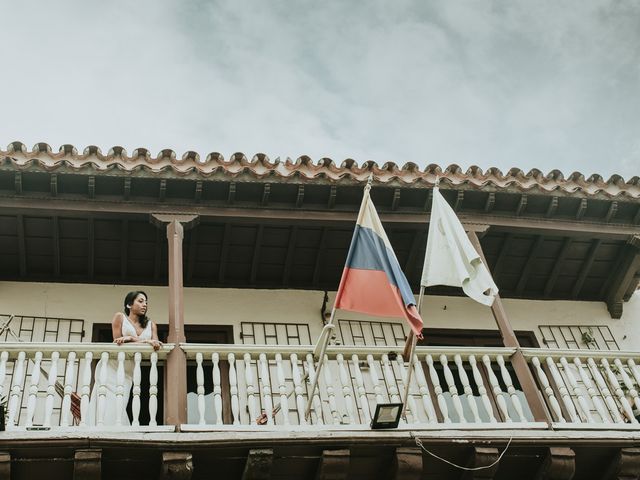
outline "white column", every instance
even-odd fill
[[[351,390],[350,382],[350,378],[345,367],[343,354],[338,354],[336,358],[338,365],[339,376],[342,387],[342,392],[349,423],[353,424],[357,423],[355,416],[353,400]]]
[[[504,359],[502,355],[498,355],[496,359],[500,369],[503,380],[506,386],[511,399],[513,405],[519,418],[520,422],[528,422],[524,414],[523,409],[516,390],[513,385],[511,377],[506,367]]]
[[[92,367],[91,365],[93,357],[93,352],[89,351],[85,353],[84,367],[82,373],[81,386],[81,415],[80,426],[86,426],[86,419],[88,415],[88,410],[90,398],[90,387],[92,375]]]
[[[448,360],[446,355],[442,354],[439,359],[442,366],[445,379],[447,383],[452,402],[459,419],[459,423],[467,423],[463,410],[462,406],[455,383],[455,380],[451,371],[448,365]]]
[[[494,415],[492,405],[488,396],[486,387],[485,387],[483,378],[477,364],[477,361],[474,355],[470,355],[468,359],[472,369],[472,374],[482,401],[483,407],[489,418],[489,423],[498,423]]]
[[[413,363],[415,372],[416,380],[418,384],[423,406],[426,414],[428,423],[433,424],[437,423],[437,416],[434,409],[425,375],[420,361],[417,355],[414,354]]]
[[[25,426],[30,427],[33,423],[33,417],[35,412],[40,375],[40,368],[43,355],[41,351],[35,353],[34,361],[34,366],[31,373],[31,380],[29,390],[29,394],[27,406],[27,416]]]
[[[322,408],[322,404],[320,398],[320,383],[318,380],[318,387],[317,387],[313,397],[313,410],[316,415],[315,423],[318,425],[322,425],[324,424]],[[308,374],[309,384],[312,385],[315,383],[316,372],[315,368],[313,355],[309,352],[306,356],[306,365]],[[303,419],[305,411],[303,408],[302,413]],[[312,424],[312,417],[310,417],[310,421]],[[306,410],[306,404],[305,407]]]
[[[108,371],[109,352],[102,352],[99,366],[100,366],[99,372],[96,372],[98,377],[98,397],[96,415],[97,419],[96,424],[99,426],[103,426],[106,407],[106,399]]]
[[[434,362],[431,354],[427,354],[425,358],[429,371],[429,375],[436,395],[436,399],[441,413],[442,414],[444,423],[451,423],[451,420],[449,416],[447,403],[443,395],[443,392],[437,372],[434,366]]]
[[[227,358],[229,363],[229,373],[230,395],[231,399],[232,421],[233,425],[240,425],[239,412],[240,409],[239,406],[238,385],[235,358],[234,353],[229,353]]]
[[[200,352],[196,352],[196,361],[197,365],[196,370],[197,398],[198,418],[198,425],[205,425],[205,400],[204,396],[205,392],[204,380],[203,359],[203,354]]]
[[[580,418],[587,423],[595,423],[591,415],[589,407],[584,396],[583,392],[579,386],[573,372],[572,368],[567,361],[565,357],[561,357],[560,361],[572,391],[578,402]]]
[[[64,384],[64,394],[61,409],[61,413],[60,426],[65,427],[70,425],[71,394],[73,393],[73,386],[75,375],[75,368],[76,352],[68,352]]]
[[[150,385],[149,394],[149,402],[150,426],[157,426],[157,399],[158,389],[157,385],[158,381],[158,372],[157,365],[158,355],[155,351],[151,353],[150,358],[151,364],[150,368],[149,381]]]
[[[481,422],[478,409],[470,382],[465,370],[461,356],[462,355],[456,354],[454,357],[454,361],[457,367],[459,377],[463,386],[467,401],[473,416],[475,424]]]
[[[305,403],[303,395],[302,377],[298,362],[298,356],[293,352],[290,356],[291,367],[292,371],[292,377],[294,386],[295,400],[298,419],[300,425],[306,425],[307,423],[305,417]]]
[[[141,393],[141,352],[136,352],[134,355],[133,384],[132,393],[132,411],[133,417],[132,426],[140,426],[139,418],[141,407],[141,401],[140,397]]]
[[[371,412],[370,412],[368,399],[366,393],[363,376],[360,368],[358,355],[354,354],[352,356],[352,363],[357,387],[358,395],[360,400],[360,404],[364,419],[364,424],[369,424],[371,420]]]
[[[283,422],[284,425],[290,425],[289,417],[289,413],[288,400],[286,389],[286,383],[284,371],[282,363],[282,355],[278,352],[275,357],[276,361],[276,368],[278,383],[278,387],[280,398],[280,411],[282,412]]]
[[[482,360],[488,375],[490,384],[499,409],[502,416],[507,423],[513,422],[509,414],[505,396],[502,390],[499,382],[493,370],[491,359],[488,355],[483,355]]]
[[[221,394],[222,390],[221,385],[221,375],[219,365],[219,354],[216,352],[212,354],[213,370],[212,369],[213,386],[213,397],[216,417],[215,421],[217,425],[223,425],[223,418],[222,399]]]
[[[54,401],[56,394],[57,371],[58,369],[59,352],[53,352],[51,356],[51,366],[50,366],[48,382],[43,425],[45,427],[51,427],[51,420],[53,409]]]
[[[118,427],[122,425],[122,414],[126,407],[124,404],[124,387],[125,375],[124,371],[125,353],[122,351],[118,352],[117,359],[118,362],[116,378],[116,418],[115,423]]]
[[[262,388],[263,407],[267,418],[267,424],[270,425],[274,424],[272,394],[271,390],[270,375],[268,361],[265,354],[261,353],[259,356],[259,362],[260,368],[259,372],[263,387]]]
[[[585,386],[592,402],[601,418],[603,423],[610,423],[610,418],[603,403],[594,386],[590,376],[586,369],[584,367],[579,357],[575,357],[573,361],[576,367],[581,379]]]
[[[557,387],[566,410],[567,411],[572,422],[579,422],[576,409],[572,399],[560,373],[554,360],[549,355],[546,359],[546,363],[548,368],[551,373],[554,382]]]

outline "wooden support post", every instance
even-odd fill
[[[273,461],[273,449],[251,449],[249,452],[242,478],[242,480],[269,480],[271,477],[271,472]]]
[[[640,478],[640,448],[621,448],[611,463],[607,472],[602,478],[605,480],[635,480]]]
[[[348,478],[350,458],[350,451],[347,449],[343,450],[324,450],[318,466],[316,480],[342,480]]]
[[[0,478],[5,479],[11,479],[11,457],[10,453],[6,452],[0,452]]]
[[[197,219],[197,215],[174,215],[152,214],[152,221],[166,226],[168,245],[169,320],[169,331],[167,341],[171,343],[182,343],[186,341],[184,330],[183,258],[184,223],[189,227],[194,225]],[[178,429],[181,424],[187,423],[187,385],[186,374],[187,362],[185,352],[179,348],[174,348],[167,356],[165,371],[164,394],[164,425],[175,425]]]
[[[520,383],[530,409],[535,421],[540,422],[552,423],[552,419],[545,405],[532,373],[525,358],[521,352],[519,343],[505,312],[500,296],[496,295],[494,302],[491,308],[494,318],[496,322],[505,347],[516,348],[516,352],[511,357],[511,364]],[[478,236],[475,231],[468,231],[467,235],[476,250],[480,256],[485,265],[487,265]]]
[[[467,471],[461,476],[461,480],[472,480],[481,479],[488,480],[493,479],[498,469],[499,464],[495,463],[499,457],[499,452],[497,448],[481,447],[474,447],[467,463],[467,468],[482,468],[479,470]]]
[[[572,480],[575,474],[575,453],[572,449],[565,447],[550,447],[542,465],[535,476],[535,480]]]
[[[102,449],[82,449],[75,451],[74,460],[74,480],[101,480],[101,463]]]
[[[190,480],[192,476],[193,470],[192,454],[185,452],[163,452],[162,457],[162,464],[159,479],[162,480]]]
[[[400,480],[418,480],[422,478],[423,465],[422,450],[419,448],[397,448],[393,459],[391,479]]]

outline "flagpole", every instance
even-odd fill
[[[319,346],[321,345],[318,362],[311,390],[309,394],[305,412],[305,419],[308,419],[310,415],[312,404],[316,389],[318,385],[321,371],[324,363],[325,353],[330,339],[331,331],[334,327],[333,323],[336,310],[334,303],[329,321],[324,327],[320,337],[321,342],[315,347],[313,355],[315,357]]]
[[[413,371],[413,358],[415,349],[417,342],[417,338],[411,329],[410,336],[410,346],[408,355],[406,355],[406,345],[405,348],[405,361],[408,356],[408,369],[403,398],[402,396],[403,404],[402,417],[406,419],[406,411],[408,403],[410,385]],[[425,287],[421,285],[417,308],[419,315],[421,312],[421,307],[423,302]]]

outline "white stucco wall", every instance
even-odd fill
[[[118,285],[72,284],[0,282],[0,314],[11,314],[85,319],[85,330],[90,333],[92,323],[109,323],[114,313],[121,310],[124,295],[132,289],[144,289],[149,295],[149,316],[159,324],[168,323],[168,291],[166,287],[153,287]],[[276,323],[300,323],[309,325],[312,338],[316,339],[322,327],[320,311],[324,295],[323,291],[186,288],[185,293],[185,320],[191,324],[216,324],[233,325],[235,341],[239,343],[240,321]],[[514,329],[535,331],[541,341],[538,325],[608,325],[622,350],[640,350],[640,290],[624,306],[624,316],[618,320],[611,319],[604,303],[598,302],[503,300],[505,309]],[[480,305],[465,297],[427,297],[422,310],[425,325],[429,327],[495,329],[495,323],[489,308]],[[368,319],[358,314],[341,312],[339,318]],[[331,293],[329,309],[334,298]]]

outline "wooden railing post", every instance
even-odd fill
[[[197,215],[175,215],[153,214],[152,219],[155,223],[166,224],[168,247],[169,321],[169,331],[167,341],[171,343],[182,343],[186,341],[184,326],[183,258],[183,252],[184,224],[191,227],[197,219]],[[174,348],[167,357],[165,368],[164,397],[164,425],[174,425],[179,428],[181,424],[187,423],[187,361],[185,352],[179,348]]]
[[[523,354],[516,336],[508,319],[503,305],[500,296],[496,295],[495,300],[491,308],[494,318],[496,322],[505,347],[516,348],[515,352],[510,359],[511,364],[523,390],[526,399],[535,421],[540,422],[552,423],[552,418],[545,404],[526,359]],[[467,234],[474,247],[479,254],[484,264],[488,266],[478,237],[475,231],[469,230]]]

